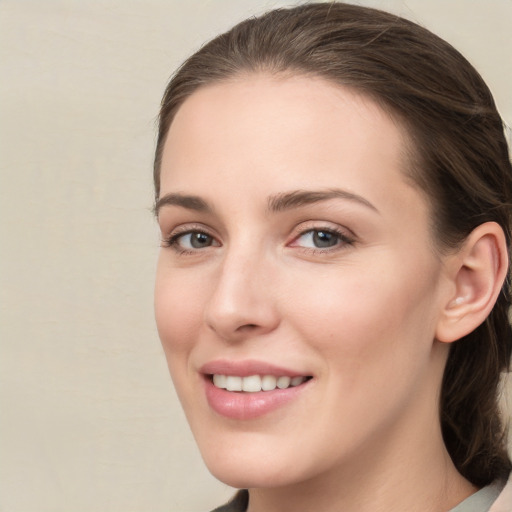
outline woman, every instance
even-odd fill
[[[171,81],[163,97],[155,162],[156,211],[162,234],[155,293],[156,321],[177,391],[207,467],[221,481],[244,490],[222,510],[243,511],[485,511],[512,510],[510,485],[504,486],[511,469],[497,399],[500,374],[508,369],[511,350],[509,258],[511,239],[512,171],[502,125],[490,92],[477,73],[456,50],[420,26],[380,11],[330,2],[280,10],[244,22],[210,42],[184,63]]]

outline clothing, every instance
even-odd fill
[[[450,511],[451,512],[496,512],[495,504],[498,498],[504,491],[504,482],[499,483],[494,483],[482,489],[469,497]],[[509,499],[509,504],[508,508],[504,509],[507,512],[512,512],[512,503]],[[511,479],[509,482],[509,486],[512,481]]]
[[[237,492],[235,496],[226,504],[213,510],[212,512],[246,512],[248,504],[248,491],[244,489]]]
[[[512,474],[507,483],[494,483],[482,489],[469,497],[448,512],[512,512]],[[214,510],[211,512],[246,512],[249,498],[247,490],[240,490],[229,503]]]

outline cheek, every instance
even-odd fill
[[[204,304],[204,295],[197,291],[203,289],[195,284],[189,273],[181,272],[175,269],[171,270],[166,269],[165,264],[160,261],[157,268],[155,288],[155,315],[158,332],[167,357],[187,352],[191,349],[203,316]]]
[[[313,293],[300,295],[294,305],[297,317],[303,319],[302,326],[308,333],[308,337],[325,359],[341,369],[347,377],[368,372],[372,364],[382,367],[378,371],[384,371],[386,364],[390,368],[395,364],[407,365],[412,357],[425,360],[433,338],[434,324],[430,310],[432,302],[434,277],[427,271],[421,281],[415,276],[413,270],[381,260],[384,268],[375,268],[363,271],[352,267],[343,269],[335,275],[317,277],[302,283]]]
[[[190,378],[191,374],[190,361],[190,355],[199,337],[198,333],[201,327],[204,307],[202,295],[199,291],[205,288],[198,287],[189,273],[181,272],[176,269],[167,269],[164,262],[159,261],[157,269],[154,300],[155,304],[155,317],[158,331],[174,386],[184,410],[187,415],[194,409],[193,402],[190,392]]]

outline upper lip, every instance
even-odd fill
[[[217,374],[244,377],[254,375],[272,375],[277,377],[282,376],[287,376],[292,377],[309,375],[299,371],[283,367],[267,362],[256,360],[245,360],[237,361],[222,359],[218,359],[205,364],[200,368],[200,372],[206,375],[212,375]]]

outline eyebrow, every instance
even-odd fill
[[[378,209],[370,202],[361,196],[345,190],[335,188],[326,190],[314,191],[297,190],[273,195],[268,198],[267,206],[269,211],[275,213],[298,208],[312,204],[333,199],[341,199],[356,202],[378,213]],[[168,193],[157,200],[153,209],[156,217],[163,206],[178,206],[186,209],[204,213],[212,213],[213,209],[205,200],[198,196],[179,193]]]
[[[180,193],[168,193],[157,200],[153,208],[154,214],[158,217],[159,212],[162,207],[170,205],[179,206],[186,209],[207,213],[211,213],[213,209],[206,201],[198,196],[182,194]]]
[[[358,203],[378,213],[378,209],[370,202],[366,199],[358,195],[348,191],[336,188],[317,191],[310,191],[298,190],[279,194],[272,196],[268,199],[268,209],[272,212],[277,212],[297,208],[316,203],[333,199],[342,199]]]

